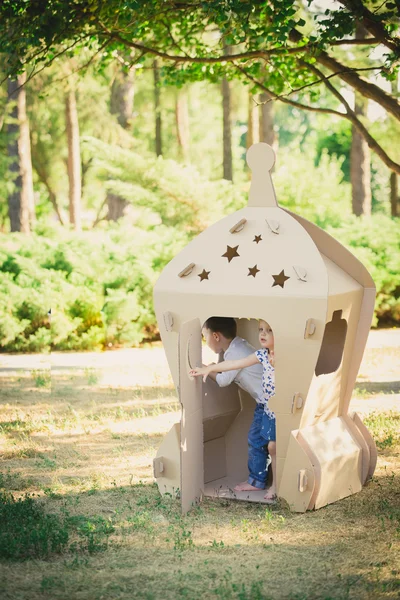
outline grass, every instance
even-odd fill
[[[163,437],[179,414],[174,390],[168,381],[153,381],[149,386],[126,388],[103,386],[103,374],[94,369],[52,376],[51,388],[39,387],[30,374],[2,378],[0,425],[0,543],[1,597],[5,600],[73,599],[92,600],[137,599],[156,600],[195,599],[280,600],[370,600],[399,597],[400,591],[400,439],[399,434],[400,414],[394,411],[371,413],[365,421],[377,441],[379,455],[376,473],[367,486],[359,493],[320,510],[303,514],[290,513],[285,505],[269,506],[208,498],[182,518],[178,499],[169,495],[161,496],[152,478],[152,460]],[[378,389],[361,381],[358,388],[367,390],[366,403],[383,392],[381,384]]]
[[[391,411],[387,413],[380,413],[374,412],[367,416],[364,421],[374,438],[377,446],[380,450],[392,449],[400,444],[400,412]]]

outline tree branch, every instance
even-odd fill
[[[102,217],[100,216],[103,209],[106,204],[107,200],[107,196],[103,201],[98,211],[95,219],[92,225],[92,229],[96,227],[98,223],[105,219],[106,218],[106,214]]]
[[[374,14],[365,6],[361,0],[339,0],[339,2],[355,15],[362,23],[366,30],[370,33],[389,49],[398,53],[400,49],[400,39],[390,37],[380,21],[379,22]]]
[[[343,96],[332,84],[317,67],[299,59],[299,63],[306,66],[318,76],[319,76],[326,86],[331,92],[342,104],[346,110],[346,114],[342,115],[350,121],[366,141],[370,149],[376,153],[387,167],[398,174],[400,174],[400,165],[391,159],[377,141],[370,134],[367,129],[359,119],[346,100]]]
[[[264,91],[271,96],[271,100],[266,101],[268,102],[274,99],[293,106],[302,110],[304,110],[326,114],[331,114],[343,117],[346,115],[340,112],[333,109],[314,107],[307,105],[302,104],[298,102],[288,99],[287,97],[278,95],[271,90],[264,84],[260,82],[246,72],[243,68],[238,65],[235,65],[236,69],[240,71],[245,77],[251,81],[258,87]]]
[[[225,62],[233,62],[234,60],[256,58],[267,58],[276,55],[285,55],[300,52],[304,52],[311,49],[312,45],[307,44],[297,47],[275,47],[268,50],[258,50],[239,53],[231,55],[227,54],[214,57],[193,57],[186,55],[172,55],[154,48],[143,45],[125,38],[118,33],[112,31],[99,21],[99,25],[107,36],[113,40],[118,41],[126,46],[134,48],[144,52],[146,54],[151,54],[168,61],[178,62],[185,62],[207,64],[215,64]]]
[[[381,42],[378,38],[373,37],[369,38],[359,39],[357,38],[337,40],[330,42],[330,45],[334,46],[343,45],[371,45],[380,44]]]
[[[365,97],[375,101],[398,120],[400,120],[400,103],[378,86],[361,78],[355,70],[350,72],[337,60],[329,56],[324,50],[314,56],[316,61],[326,67],[331,71],[336,72],[341,72],[339,77],[360,93]],[[294,29],[288,34],[291,41],[298,43],[302,38],[301,33]]]

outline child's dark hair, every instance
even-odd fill
[[[211,317],[206,320],[203,326],[213,332],[217,333],[221,333],[224,337],[228,339],[232,339],[236,337],[236,333],[237,329],[236,321],[232,318],[222,317]]]

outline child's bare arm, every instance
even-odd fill
[[[274,350],[270,350],[269,355],[269,361],[273,368],[274,366],[275,368],[275,355]]]
[[[203,376],[203,381],[206,381],[208,375],[212,373],[226,372],[232,370],[239,370],[253,365],[259,362],[255,354],[251,354],[243,359],[225,361],[215,364],[208,365],[207,367],[202,367],[193,369],[189,372],[191,376]]]

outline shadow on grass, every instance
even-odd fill
[[[31,532],[9,525],[29,546],[29,553],[23,567],[27,584],[22,594],[17,593],[26,584],[15,583],[7,570],[3,579],[6,592],[22,599],[37,598],[42,587],[50,591],[54,583],[54,598],[63,597],[56,593],[65,584],[70,598],[80,597],[86,600],[98,597],[132,599],[219,598],[229,600],[347,600],[351,598],[367,598],[392,597],[400,588],[395,569],[395,559],[388,549],[383,553],[383,546],[390,538],[390,531],[381,529],[380,539],[375,536],[383,518],[389,527],[390,500],[384,505],[385,493],[393,484],[384,477],[371,483],[369,492],[374,492],[377,498],[360,512],[360,493],[358,502],[341,502],[312,513],[294,515],[278,506],[271,510],[262,505],[206,499],[201,505],[192,509],[185,517],[180,516],[180,499],[160,495],[156,485],[142,482],[130,485],[47,498],[44,511],[30,522]],[[58,541],[57,531],[64,536],[51,554],[47,542]],[[14,548],[26,554],[26,547],[19,543]],[[34,530],[42,533],[38,546]],[[40,572],[41,578],[32,577],[33,571]],[[28,506],[28,522],[33,508]],[[344,526],[346,530],[346,538],[341,534]],[[49,521],[47,514],[55,515]]]

